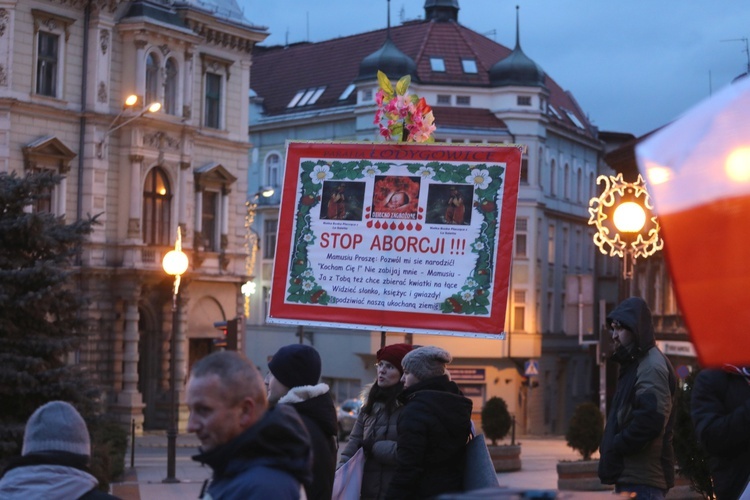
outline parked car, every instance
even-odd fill
[[[339,437],[340,440],[345,440],[352,431],[362,405],[362,401],[359,399],[346,399],[337,409],[337,413]]]

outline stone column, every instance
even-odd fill
[[[142,432],[144,419],[143,412],[144,407],[142,396],[138,390],[139,330],[138,331],[139,316],[137,298],[125,301],[124,314],[125,324],[123,334],[123,360],[122,391],[117,394],[116,411],[121,416],[120,420],[130,424],[131,419],[135,420],[137,432]]]

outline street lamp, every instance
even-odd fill
[[[118,121],[127,111],[132,110],[138,101],[138,96],[134,95],[129,95],[124,102],[123,108],[117,116],[112,121],[100,140],[96,144],[96,153],[98,158],[104,158],[104,148],[107,140],[110,135],[117,130],[148,113],[155,113],[159,111],[162,106],[160,102],[152,102],[137,113],[129,117],[124,121],[116,125]]]
[[[175,483],[180,481],[175,477],[175,465],[177,426],[176,364],[176,338],[178,334],[178,297],[181,278],[188,268],[188,258],[181,248],[181,231],[178,225],[174,250],[167,252],[163,259],[162,265],[165,272],[175,278],[172,299],[172,330],[170,342],[170,402],[169,419],[167,433],[168,444],[167,477],[162,481],[166,483]]]
[[[604,191],[597,197],[591,198],[589,205],[590,218],[588,224],[596,227],[597,231],[594,235],[593,241],[602,253],[611,257],[617,256],[623,258],[623,278],[627,280],[632,277],[636,257],[648,257],[663,248],[663,241],[659,233],[660,227],[656,217],[650,215],[653,207],[644,179],[639,175],[636,182],[625,182],[621,172],[614,176],[599,176],[596,184],[604,184]]]
[[[604,184],[603,192],[597,197],[591,198],[589,205],[590,218],[588,224],[597,227],[593,240],[601,253],[612,257],[617,256],[623,259],[623,279],[627,281],[632,278],[636,257],[648,257],[663,248],[663,241],[659,234],[660,227],[657,218],[651,215],[653,207],[643,178],[639,175],[636,182],[625,182],[621,172],[614,176],[601,175],[597,179],[597,185]],[[603,354],[603,336],[606,332],[600,331],[600,341],[597,346],[597,361],[599,365],[600,409],[606,416],[606,400],[607,366]],[[620,294],[624,291],[620,285]]]
[[[246,249],[247,253],[246,264],[246,275],[251,278],[254,274],[255,263],[257,252],[260,248],[260,235],[252,227],[254,223],[257,211],[258,201],[261,197],[268,198],[274,195],[275,191],[274,187],[270,186],[264,186],[247,198],[246,205],[247,211],[245,219],[246,239]],[[250,296],[255,293],[256,285],[250,279],[240,288],[244,297],[244,313],[245,317],[249,317]]]

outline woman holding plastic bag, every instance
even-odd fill
[[[412,349],[412,345],[400,343],[387,346],[376,352],[377,366],[377,378],[370,388],[346,446],[341,454],[339,471],[337,471],[337,483],[346,480],[341,473],[343,464],[359,458],[355,456],[360,448],[365,457],[359,496],[351,496],[349,491],[343,496],[336,497],[336,485],[334,485],[334,500],[356,498],[377,500],[384,499],[387,489],[396,467],[396,447],[397,434],[396,423],[402,407],[397,398],[403,388],[401,381],[403,370],[401,363],[404,356]],[[353,474],[347,470],[347,475]]]

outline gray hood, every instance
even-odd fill
[[[28,500],[32,499],[61,500],[77,499],[93,489],[98,485],[97,479],[90,474],[75,468],[59,465],[29,465],[8,470],[0,481],[0,498],[7,500]]]

